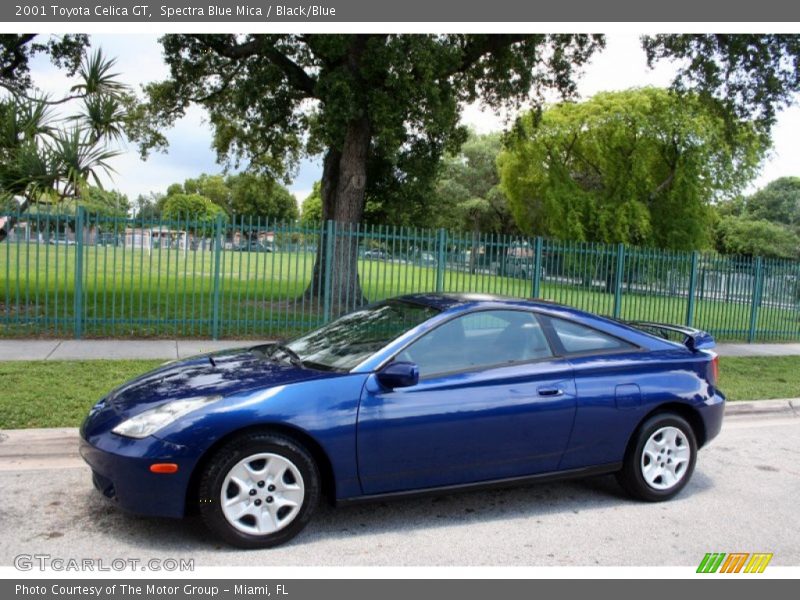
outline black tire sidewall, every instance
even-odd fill
[[[693,429],[683,417],[673,413],[661,413],[648,418],[639,428],[635,438],[635,442],[626,455],[623,469],[619,476],[620,481],[629,493],[640,499],[655,502],[667,500],[678,494],[689,482],[693,474],[697,457],[697,444]],[[677,485],[667,490],[659,490],[650,486],[645,480],[640,467],[643,448],[652,434],[659,429],[669,426],[675,427],[681,430],[688,441],[691,453],[690,459],[684,475]]]
[[[216,452],[206,466],[200,480],[198,500],[200,513],[207,527],[230,544],[243,548],[267,548],[285,543],[294,537],[305,527],[319,503],[320,495],[320,479],[317,467],[310,453],[299,444],[290,438],[278,434],[256,433],[243,436],[225,445]],[[284,457],[292,462],[298,469],[302,477],[305,490],[304,500],[299,513],[289,525],[275,533],[264,535],[255,535],[242,532],[234,528],[224,516],[220,503],[221,488],[228,473],[238,462],[247,457],[259,453],[273,453]]]

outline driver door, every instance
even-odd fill
[[[472,313],[450,320],[411,344],[396,360],[413,362],[420,367],[420,380],[417,385],[392,390],[383,388],[372,374],[362,393],[357,428],[357,449],[360,481],[365,495],[463,484],[535,474],[556,470],[569,438],[576,408],[575,384],[570,364],[554,356],[534,313],[529,311],[499,310]]]

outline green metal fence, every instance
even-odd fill
[[[310,227],[295,223],[275,223],[257,219],[153,221],[89,215],[80,210],[76,214],[14,215],[18,222],[0,248],[0,336],[272,338],[302,332],[361,304],[404,293],[429,291],[478,292],[547,299],[610,316],[698,326],[725,340],[771,341],[800,339],[800,262],[735,258],[702,253],[684,253],[642,248],[403,227],[350,225],[331,223]],[[355,271],[359,278],[343,281],[344,276]]]

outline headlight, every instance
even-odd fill
[[[222,396],[209,396],[207,397],[197,397],[167,402],[155,408],[146,411],[121,423],[112,430],[116,434],[139,439],[149,436],[172,423],[182,416],[213,402],[220,400]]]

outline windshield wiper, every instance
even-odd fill
[[[304,366],[303,360],[301,358],[293,349],[286,345],[282,344],[278,344],[274,347],[273,358],[276,352],[282,352],[288,357],[291,364],[298,367],[303,368]]]

